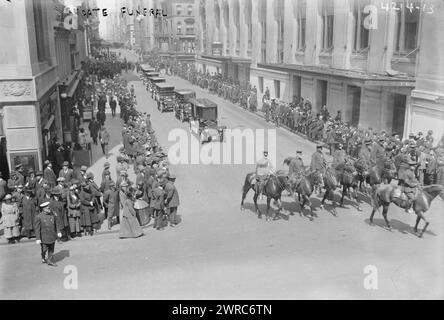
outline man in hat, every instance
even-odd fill
[[[372,142],[369,138],[364,141],[364,145],[361,146],[358,156],[359,160],[360,160],[364,163],[369,167],[370,167],[371,163],[371,148]]]
[[[43,173],[43,176],[46,181],[48,181],[49,186],[52,188],[56,185],[56,182],[57,178],[52,168],[52,164],[50,161],[46,160],[45,163],[46,167]]]
[[[258,183],[258,188],[259,194],[263,194],[263,189],[270,174],[274,173],[274,169],[272,164],[270,160],[268,158],[268,151],[264,150],[266,151],[263,151],[263,158],[259,159],[256,165],[256,179]],[[256,183],[253,180],[252,183]]]
[[[104,168],[102,172],[102,181],[104,180],[106,173],[110,173],[110,164],[109,162],[105,162],[104,164]]]
[[[382,170],[384,165],[386,154],[384,145],[386,140],[384,136],[380,136],[373,144],[371,152],[371,161],[373,165],[376,165],[380,173]]]
[[[25,181],[26,181],[24,186],[33,190],[34,193],[36,187],[37,181],[37,179],[34,171],[31,167],[28,171],[28,176],[27,176]]]
[[[155,221],[154,220],[154,225],[153,227],[158,230],[159,230],[163,227],[162,224],[164,216],[165,200],[165,194],[164,189],[162,186],[161,182],[160,182],[153,188],[152,193],[152,197],[150,206],[153,208],[153,214]]]
[[[296,152],[296,156],[295,158],[291,158],[290,162],[288,163],[289,169],[289,176],[295,175],[296,176],[300,176],[303,171],[305,168],[302,157],[302,152],[301,150],[297,150]]]
[[[40,207],[42,212],[36,217],[35,222],[36,243],[41,246],[41,253],[42,263],[46,263],[51,266],[56,266],[53,256],[55,247],[55,243],[57,239],[62,237],[61,231],[59,228],[58,218],[49,207],[50,202],[48,201],[41,204]],[[48,252],[48,258],[45,257]]]
[[[322,144],[318,144],[316,148],[316,150],[312,155],[311,160],[311,164],[310,166],[312,171],[318,171],[322,174],[324,174],[327,166],[326,163],[323,152],[322,151],[323,147]]]
[[[342,143],[341,143],[339,144],[338,145],[338,149],[334,151],[333,156],[332,168],[335,168],[337,165],[345,163],[345,162],[347,155],[343,147]]]
[[[87,180],[86,172],[88,168],[84,165],[82,165],[76,176],[76,178],[79,182],[81,184],[82,182],[86,182]]]
[[[414,213],[412,207],[412,205],[416,195],[417,188],[419,184],[418,180],[416,179],[415,172],[416,162],[410,159],[408,163],[409,167],[406,171],[404,177],[403,184],[402,182],[403,191],[406,195],[409,201],[408,204],[405,209],[407,213]]]
[[[108,220],[108,230],[111,230],[112,226],[117,223],[119,215],[119,193],[116,188],[116,184],[111,180],[110,184],[108,189],[104,191],[103,196],[103,203],[105,210],[105,216]]]
[[[124,182],[129,185],[131,184],[128,178],[128,174],[127,171],[123,170],[121,172],[120,170],[120,175],[116,182],[116,187],[119,189],[122,183],[124,183]]]
[[[64,160],[62,168],[59,173],[59,177],[63,177],[65,179],[65,183],[69,184],[72,179],[74,178],[74,174],[73,170],[69,168],[69,164],[66,160],[65,162]]]
[[[37,206],[37,202],[33,194],[34,189],[30,187],[26,187],[24,190],[24,196],[22,199],[23,216],[22,225],[22,234],[29,239],[35,236],[35,228],[34,226],[35,222],[35,218],[37,214],[36,210]]]
[[[174,184],[176,179],[177,178],[173,175],[169,175],[167,179],[168,179],[168,181],[165,185],[164,192],[165,190],[165,204],[169,219],[169,223],[171,227],[175,227],[178,223],[177,218],[177,209],[180,204],[178,191],[177,190]]]
[[[25,184],[25,179],[23,173],[23,167],[21,163],[15,167],[16,171],[17,178],[18,182],[18,184],[23,185]]]
[[[64,239],[66,241],[70,239],[69,226],[68,216],[66,210],[62,197],[62,189],[56,187],[51,190],[52,197],[49,207],[51,210],[57,217],[58,228]],[[60,236],[57,242],[61,242]]]
[[[43,172],[41,171],[37,171],[36,174],[36,180],[35,190],[35,194],[37,194],[39,189],[43,188],[44,183],[48,183],[47,182],[43,177]]]

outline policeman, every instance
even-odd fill
[[[322,144],[318,144],[317,146],[317,150],[313,153],[311,160],[311,169],[312,171],[316,171],[320,173],[321,177],[320,176],[321,185],[322,187],[323,181],[323,176],[325,173],[326,167],[327,167],[323,152],[322,153],[322,148],[323,148]]]
[[[271,162],[268,158],[268,151],[264,151],[263,154],[263,158],[259,159],[256,166],[256,178],[259,184],[259,194],[262,194],[265,184],[268,179],[269,175],[273,173],[275,171]]]
[[[61,231],[59,228],[59,223],[57,223],[57,217],[52,211],[49,207],[50,202],[45,202],[40,205],[42,212],[36,217],[35,221],[35,225],[36,243],[41,245],[41,253],[42,263],[46,263],[50,266],[57,266],[53,260],[53,256],[55,247],[55,243],[57,239],[62,237]],[[46,258],[46,253],[48,253],[48,258]]]

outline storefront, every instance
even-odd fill
[[[79,71],[70,76],[67,81],[59,85],[60,99],[61,113],[61,117],[63,133],[63,141],[66,143],[71,143],[73,140],[72,132],[76,130],[74,118],[73,113],[73,108],[76,103],[81,99],[81,92],[83,72]]]
[[[56,143],[62,143],[61,124],[59,123],[60,119],[60,110],[61,109],[57,108],[58,104],[58,89],[54,89],[41,100],[40,107],[40,117],[42,140],[42,160],[44,161],[47,159],[51,160],[54,149]]]

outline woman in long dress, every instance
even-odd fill
[[[126,196],[126,199],[123,204],[123,208],[122,219],[120,225],[119,238],[136,238],[142,236],[143,232],[137,219],[136,212],[134,208],[133,196],[132,192],[129,191]]]
[[[4,201],[1,205],[1,220],[3,224],[4,228],[4,235],[7,240],[9,244],[12,244],[19,240],[20,235],[19,228],[19,212],[17,204],[12,202],[12,196],[9,194],[5,196]]]

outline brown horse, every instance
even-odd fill
[[[338,180],[342,186],[342,193],[340,202],[340,206],[343,207],[343,203],[346,192],[350,195],[350,199],[355,203],[356,203],[356,207],[358,211],[362,211],[360,204],[357,197],[357,191],[359,184],[359,175],[357,170],[353,164],[349,163],[344,163],[336,166],[336,176]],[[354,189],[350,192],[350,188]]]
[[[334,192],[336,190],[337,186],[337,180],[335,174],[334,169],[328,167],[324,176],[323,174],[323,178],[325,193],[321,202],[321,209],[324,209],[324,205],[325,201],[330,194],[332,198],[333,208],[333,215],[335,216],[337,215],[336,208],[336,204]]]
[[[309,218],[312,222],[314,215],[312,205],[310,199],[310,197],[314,190],[314,186],[322,184],[322,177],[318,171],[314,171],[312,172],[307,172],[298,179],[296,175],[291,175],[289,182],[291,186],[291,190],[298,193],[298,198],[301,210],[300,213],[301,216],[306,203],[309,205],[310,210],[310,214]],[[301,195],[302,197],[302,204],[301,201]]]
[[[372,225],[375,212],[381,206],[383,206],[383,211],[382,213],[388,229],[391,230],[390,224],[387,218],[387,213],[390,203],[394,203],[401,208],[405,208],[407,204],[407,199],[398,196],[400,193],[400,187],[388,184],[384,184],[375,189],[372,197],[373,209],[370,218],[370,222]],[[414,229],[416,234],[418,230],[418,225],[421,219],[425,221],[425,226],[418,236],[422,237],[429,224],[424,215],[424,214],[430,207],[431,203],[435,197],[439,195],[444,201],[444,187],[441,185],[432,185],[428,186],[425,186],[418,190],[414,199],[412,207],[417,216],[416,223]]]
[[[275,220],[279,214],[282,209],[281,197],[283,190],[291,191],[288,181],[288,176],[278,172],[276,175],[271,175],[267,180],[263,189],[263,193],[267,198],[267,203],[266,220],[269,221],[269,212],[271,199],[273,199],[277,202],[278,206],[278,211],[274,214],[273,220]],[[246,177],[242,189],[242,193],[241,210],[244,211],[244,201],[249,190],[253,189],[255,193],[253,198],[255,206],[255,210],[258,215],[259,219],[263,216],[257,205],[257,201],[259,194],[259,187],[258,183],[252,183],[253,179],[255,179],[255,173],[249,173]]]

